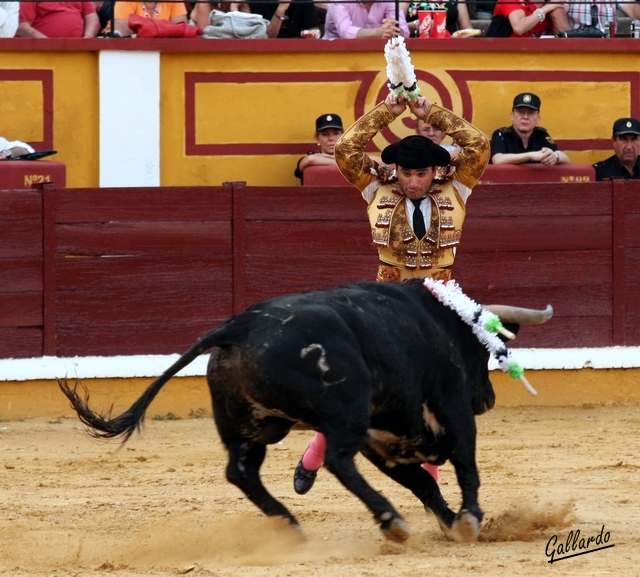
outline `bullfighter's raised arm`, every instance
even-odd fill
[[[345,178],[359,190],[363,190],[367,185],[376,180],[377,163],[370,158],[364,150],[373,137],[393,122],[396,116],[386,102],[382,102],[364,115],[347,129],[335,146],[334,153],[337,165]]]
[[[335,147],[335,159],[342,173],[348,181],[361,191],[377,178],[377,164],[364,150],[372,139],[405,111],[405,105],[390,94],[385,101],[380,103],[364,115],[347,129]],[[426,98],[422,97],[415,101],[407,100],[410,109],[415,116],[447,134],[461,149],[452,163],[456,168],[454,178],[471,189],[480,179],[489,160],[490,146],[488,138],[473,125],[449,110],[429,102]]]
[[[454,177],[468,187],[473,188],[480,179],[488,163],[490,154],[490,143],[488,137],[470,123],[450,111],[435,104],[424,105],[423,109],[427,113],[421,119],[418,105],[409,100],[408,104],[415,116],[451,137],[453,141],[461,149],[455,160],[456,171]]]

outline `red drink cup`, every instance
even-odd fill
[[[433,23],[433,13],[430,11],[418,11],[418,38],[429,38],[432,29]]]
[[[433,24],[430,33],[430,38],[445,38],[448,36],[446,28],[446,20],[447,10],[437,10],[432,12]]]

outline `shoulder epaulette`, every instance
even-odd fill
[[[387,165],[383,164],[381,165],[377,165],[376,169],[378,181],[382,184],[391,184],[397,182],[396,170]]]

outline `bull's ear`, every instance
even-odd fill
[[[511,323],[504,323],[503,325],[505,329],[506,329],[515,335],[517,335],[518,331],[520,330],[520,326],[519,324]],[[509,339],[500,333],[497,333],[497,335],[503,342],[508,343]]]

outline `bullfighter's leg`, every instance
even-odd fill
[[[317,477],[317,473],[324,461],[326,446],[326,439],[322,433],[317,433],[297,465],[294,474],[294,489],[298,494],[303,495],[310,491],[314,484]],[[436,482],[439,482],[439,471],[438,466],[430,463],[423,463],[423,468],[433,477]]]
[[[323,465],[326,448],[326,437],[321,433],[316,433],[314,438],[298,463],[294,473],[294,490],[299,494],[306,494],[314,485],[317,475],[317,471]]]
[[[430,463],[423,463],[422,465],[423,469],[429,473],[434,479],[437,484],[439,481],[439,468],[437,465]]]

